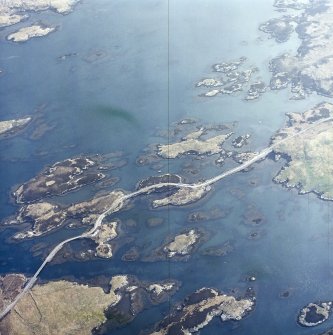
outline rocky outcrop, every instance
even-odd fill
[[[200,187],[194,188],[184,187],[179,189],[179,190],[172,194],[163,198],[159,199],[153,200],[152,204],[153,208],[156,208],[169,205],[178,206],[186,205],[192,203],[193,203],[201,199],[211,190],[211,186],[206,186],[204,187]]]
[[[56,29],[55,27],[51,27],[44,24],[35,24],[27,27],[23,27],[7,36],[7,40],[15,42],[25,42],[33,38],[38,37],[42,37],[47,35],[55,31]]]
[[[308,305],[301,309],[297,320],[300,325],[306,327],[313,327],[318,325],[326,321],[328,318],[330,314],[332,306],[332,302],[322,302],[318,303],[309,303]]]
[[[212,288],[202,288],[189,296],[179,307],[156,326],[156,330],[149,335],[165,335],[169,334],[186,335],[194,334],[209,324],[214,317],[219,317],[222,322],[230,320],[238,321],[245,317],[248,313],[252,311],[255,305],[255,298],[252,293],[242,299],[237,299],[233,296],[224,294]]]
[[[0,27],[10,26],[18,23],[28,18],[31,11],[36,12],[42,11],[50,9],[58,13],[63,14],[68,14],[79,1],[80,0],[17,0],[13,1],[2,1],[0,4]]]
[[[4,121],[0,121],[0,136],[6,136],[13,135],[17,132],[25,127],[31,122],[32,118],[30,117],[25,117],[27,118],[16,119]]]
[[[101,158],[97,156],[93,157],[82,157],[71,158],[58,162],[43,170],[35,177],[20,186],[14,191],[13,195],[17,203],[29,203],[38,201],[46,197],[64,194],[77,189],[88,184],[93,183],[105,178],[105,176],[100,170],[104,168],[101,164]]]
[[[53,230],[62,226],[70,219],[76,221],[80,224],[86,225],[90,225],[94,224],[98,217],[107,210],[110,209],[109,213],[117,212],[124,207],[125,203],[122,199],[125,194],[121,191],[113,191],[108,194],[97,196],[88,201],[76,203],[67,207],[47,202],[39,202],[22,206],[16,215],[3,221],[3,225],[17,225],[27,223],[31,224],[32,228],[18,233],[13,237],[16,239],[24,239],[43,235]]]

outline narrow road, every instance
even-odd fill
[[[279,145],[314,128],[323,123],[328,121],[333,120],[333,116],[329,118],[323,119],[300,131],[290,136],[275,143],[261,151],[251,159],[236,167],[231,169],[205,181],[193,184],[179,183],[161,183],[148,186],[131,193],[127,194],[122,197],[117,199],[111,206],[111,207],[101,214],[97,219],[93,227],[89,231],[77,236],[65,240],[55,246],[35,273],[34,276],[29,279],[24,288],[16,297],[0,314],[0,320],[10,312],[15,307],[18,302],[33,286],[37,280],[40,273],[45,267],[56,255],[63,247],[66,244],[72,241],[84,238],[91,238],[97,233],[105,217],[111,212],[115,212],[118,206],[123,204],[127,200],[134,198],[140,195],[149,193],[159,188],[171,186],[182,188],[190,188],[194,189],[199,188],[204,188],[217,182],[225,178],[226,177],[241,171],[247,168],[254,163],[266,157],[270,153]]]

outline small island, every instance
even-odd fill
[[[27,118],[15,119],[4,121],[0,121],[0,136],[7,136],[16,134],[18,131],[24,128],[31,122],[32,118],[30,117],[25,117]]]
[[[329,317],[332,306],[332,302],[321,302],[319,303],[309,303],[308,305],[301,309],[297,320],[300,325],[306,327],[313,327],[318,325],[326,321]]]
[[[144,261],[160,261],[164,260],[183,261],[187,261],[191,256],[197,249],[207,238],[207,232],[202,229],[196,229],[198,228],[184,231],[168,238],[166,240],[161,246],[154,250],[148,255],[144,257]]]
[[[251,312],[255,306],[255,297],[252,290],[249,289],[244,298],[237,299],[233,296],[222,293],[215,289],[205,287],[196,291],[186,298],[184,302],[156,326],[156,330],[149,335],[165,335],[169,334],[188,335],[196,333],[201,329],[208,325],[214,317],[219,317],[223,323],[230,320],[239,321]]]
[[[18,187],[13,193],[16,203],[30,203],[35,202],[44,198],[64,194],[77,189],[91,183],[94,183],[105,178],[105,175],[100,171],[107,168],[102,163],[103,157],[95,155],[94,157],[82,156],[66,159],[58,162],[44,169],[35,177]]]
[[[266,86],[264,82],[258,78],[253,79],[254,75],[258,71],[258,67],[245,67],[246,57],[241,57],[237,60],[226,61],[212,65],[214,73],[212,77],[203,79],[196,83],[196,87],[202,90],[205,89],[205,91],[198,95],[205,97],[209,97],[211,98],[220,95],[232,95],[238,92],[241,92],[245,89],[247,89],[247,94],[244,99],[247,101],[258,99],[266,90]]]
[[[188,134],[182,141],[166,145],[158,145],[158,155],[164,158],[174,158],[178,157],[187,153],[207,154],[216,154],[222,151],[221,145],[233,134],[231,133],[214,136],[204,140],[199,138],[205,133],[204,127],[196,132]]]
[[[47,26],[43,24],[35,24],[30,26],[21,28],[13,33],[12,33],[7,36],[7,40],[15,42],[21,42],[19,43],[25,42],[33,38],[38,37],[42,37],[47,35],[55,31],[57,29],[54,27]]]

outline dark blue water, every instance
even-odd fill
[[[147,167],[138,167],[135,163],[136,158],[146,146],[157,141],[153,134],[156,128],[167,128],[168,124],[186,117],[196,117],[204,123],[238,121],[237,132],[253,134],[250,149],[257,150],[266,147],[272,134],[283,125],[286,112],[295,111],[300,112],[320,101],[319,97],[313,96],[304,101],[289,102],[287,92],[267,93],[257,102],[247,103],[236,97],[200,98],[194,86],[197,81],[211,74],[211,65],[217,62],[247,56],[249,64],[260,67],[260,77],[269,80],[268,63],[272,57],[287,51],[295,52],[299,42],[294,35],[288,43],[278,45],[257,30],[259,23],[279,14],[274,11],[270,1],[205,1],[194,0],[170,1],[169,30],[167,2],[158,0],[137,1],[133,0],[99,1],[80,3],[74,12],[65,17],[50,13],[42,14],[45,21],[61,25],[56,33],[18,45],[3,41],[1,46],[0,67],[6,71],[0,79],[0,116],[4,119],[35,115],[39,106],[46,105],[41,112],[46,123],[55,123],[56,127],[37,140],[29,139],[30,128],[18,136],[0,141],[0,201],[1,219],[13,214],[17,207],[9,203],[9,193],[12,187],[33,177],[46,165],[76,155],[124,151],[129,163],[123,168],[112,173],[121,179],[117,186],[132,191],[138,180],[154,173]],[[212,237],[201,249],[231,241],[235,250],[224,257],[201,256],[200,250],[187,262],[170,263],[124,262],[120,258],[130,245],[122,247],[112,260],[97,260],[90,262],[72,262],[46,267],[41,279],[54,279],[72,275],[78,278],[90,278],[99,275],[132,274],[143,280],[162,280],[170,276],[182,281],[183,285],[171,302],[179,301],[198,288],[209,286],[227,291],[233,288],[245,289],[249,284],[243,278],[253,273],[258,280],[252,284],[258,297],[256,310],[242,322],[223,324],[216,319],[200,334],[313,334],[311,330],[300,328],[295,321],[299,308],[311,301],[332,299],[332,251],[331,244],[333,208],[331,203],[321,201],[312,195],[300,196],[271,182],[282,164],[266,160],[249,172],[232,176],[215,185],[209,197],[189,207],[149,211],[149,203],[144,199],[136,199],[134,208],[117,216],[121,219],[135,218],[137,226],[132,234],[135,245],[145,245],[148,251],[161,244],[169,232],[174,234],[192,226],[185,220],[190,211],[218,208],[232,210],[226,218],[193,224],[210,232]],[[19,272],[30,274],[41,264],[41,256],[33,257],[28,250],[36,243],[45,242],[50,246],[76,233],[70,230],[62,230],[46,237],[18,244],[8,243],[8,239],[14,232],[13,228],[0,232],[0,273]],[[113,334],[130,334],[151,326],[168,312],[168,303],[143,312],[127,327],[113,332]],[[248,206],[253,206],[263,214],[263,225],[255,226],[245,224],[243,216]],[[92,186],[59,201],[90,198],[96,191]],[[149,216],[163,217],[168,224],[149,229],[145,223]],[[217,168],[207,166],[201,175],[212,176],[218,172]],[[229,191],[236,188],[244,192],[244,197],[240,200]],[[170,172],[179,172],[179,162],[170,162]],[[259,232],[259,240],[249,240],[248,235],[254,231]],[[287,290],[291,292],[290,297],[282,300],[278,295]],[[77,53],[61,62],[56,58],[70,53]],[[15,28],[0,31],[1,38]],[[317,331],[333,325],[332,319]],[[168,40],[169,44],[169,86],[168,81]],[[254,187],[250,180],[257,181]],[[166,163],[162,170],[167,171]]]

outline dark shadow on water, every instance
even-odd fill
[[[107,118],[113,121],[120,120],[118,121],[123,121],[129,124],[134,126],[138,126],[139,125],[139,121],[138,120],[132,113],[120,108],[115,107],[106,105],[97,105],[89,107],[88,106],[87,111],[90,113],[94,113],[94,115],[102,117]]]

